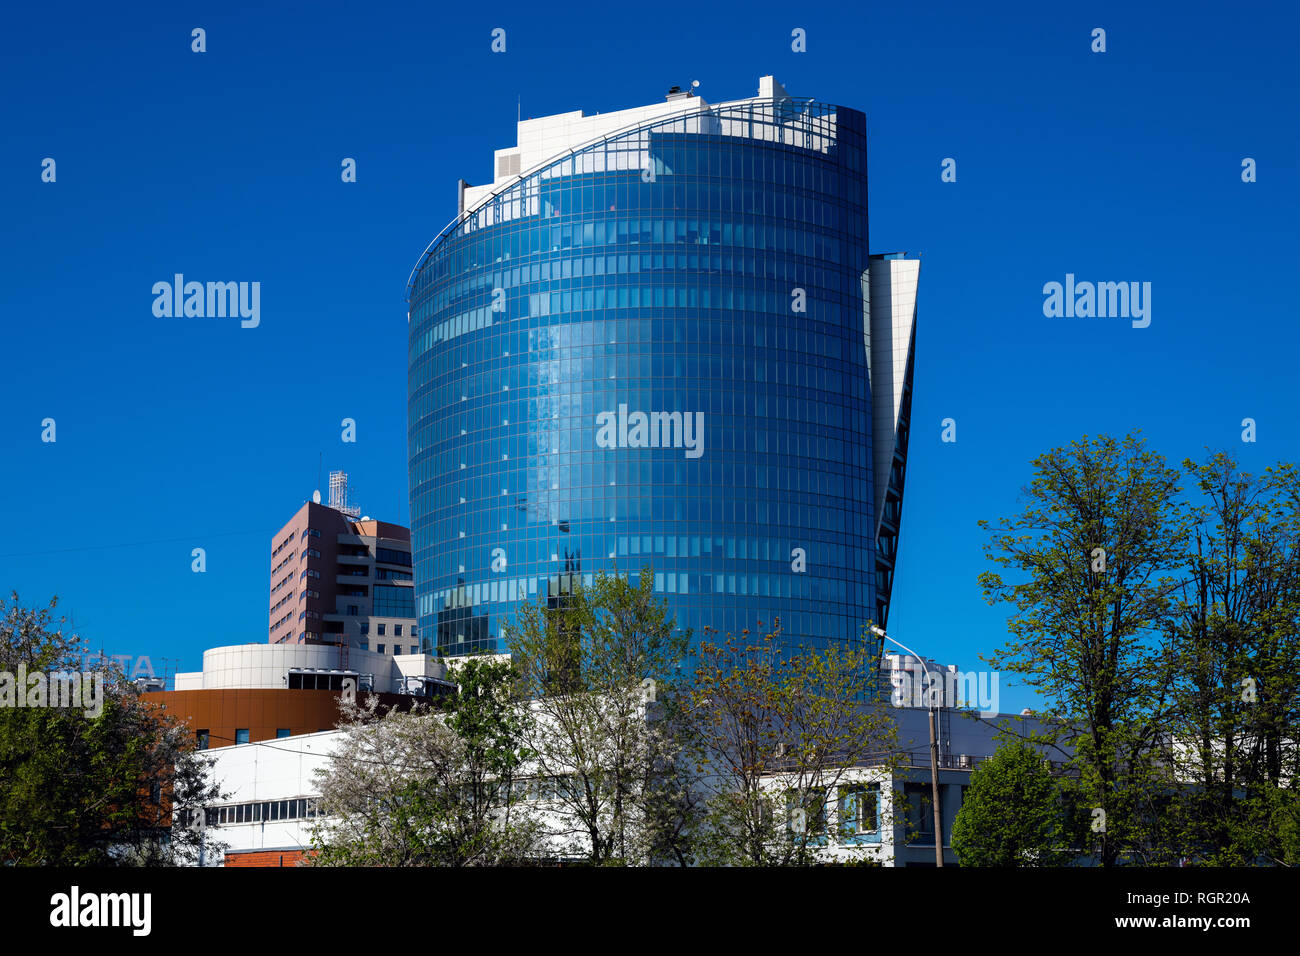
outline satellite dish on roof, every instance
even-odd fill
[[[320,504],[321,500],[321,494],[319,490],[315,490],[312,495],[312,499],[313,503]]]

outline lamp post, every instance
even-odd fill
[[[934,823],[935,857],[937,867],[943,867],[942,829],[938,774],[937,712],[932,693],[933,685],[923,658],[917,653],[891,637],[880,627],[872,625],[871,630],[873,634],[896,645],[915,657],[921,665],[926,679],[927,689],[931,692],[927,718],[929,733],[932,800]]]

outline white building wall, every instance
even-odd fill
[[[679,115],[685,116],[707,111],[713,107],[700,96],[683,94],[662,102],[601,114],[585,115],[581,110],[518,121],[516,129],[516,145],[493,151],[492,182],[464,188],[462,212],[472,210],[520,175],[589,143],[628,128]],[[789,99],[785,89],[771,76],[760,77],[757,100]],[[793,133],[786,139],[796,145],[804,145],[801,135]],[[746,101],[742,99],[714,104],[723,107]]]
[[[204,652],[203,671],[178,673],[175,677],[175,690],[283,688],[287,686],[286,678],[290,669],[339,670],[341,662],[340,649],[333,646],[297,644],[264,644],[259,643],[217,647]],[[347,669],[362,675],[373,675],[375,692],[402,693],[404,678],[415,676],[442,678],[446,672],[446,665],[439,659],[427,654],[408,654],[393,656],[354,648],[349,649]]]
[[[625,128],[680,113],[692,113],[707,109],[709,105],[699,96],[589,116],[579,110],[521,121],[517,124],[517,146],[494,150],[492,183],[465,189],[465,209],[472,209],[502,186],[516,179],[518,175],[587,143]],[[517,157],[517,162],[502,162],[505,157]]]
[[[879,767],[848,767],[835,788],[828,788],[828,835],[819,852],[833,862],[861,857],[888,866],[933,862],[933,843],[907,845],[905,805],[896,802],[906,783],[929,785],[929,734],[927,709],[898,708],[899,745],[904,754],[903,765],[891,776]],[[315,771],[324,767],[344,736],[339,730],[209,750],[204,755],[214,761],[210,772],[226,794],[213,808],[246,803],[308,799],[320,796]],[[962,788],[969,785],[970,772],[997,750],[996,732],[1003,729],[1025,737],[1039,726],[1036,717],[1004,714],[988,720],[976,720],[951,711],[941,722],[940,783],[946,861],[954,862],[949,845],[952,823],[960,807]],[[308,849],[311,839],[312,818],[225,824],[208,831],[233,851]],[[877,783],[880,792],[879,837],[841,838],[837,786]],[[553,833],[575,822],[549,811],[544,788],[532,782],[526,810],[540,819]],[[569,840],[556,834],[544,843],[555,854],[569,850]],[[207,854],[206,864],[217,865],[223,860],[219,854]],[[770,783],[775,788],[783,785],[779,774]],[[965,766],[954,758],[964,755],[971,758]],[[1061,760],[1065,755],[1049,754],[1050,759]]]
[[[907,362],[914,335],[920,264],[918,259],[879,259],[871,262],[868,278],[869,282],[867,334],[872,411],[873,460],[877,524],[882,515],[895,447]]]
[[[319,791],[314,772],[328,764],[328,758],[343,736],[338,730],[248,744],[216,748],[203,752],[212,762],[209,776],[217,781],[224,795],[221,800],[210,805],[210,809],[254,802],[274,802],[318,797]],[[274,849],[303,850],[311,846],[311,818],[301,817],[297,819],[225,824],[207,827],[207,834],[227,845],[227,852]],[[205,853],[205,865],[219,865],[224,861],[221,853]]]

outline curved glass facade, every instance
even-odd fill
[[[445,655],[501,650],[501,625],[523,601],[563,592],[571,574],[654,569],[656,591],[668,599],[679,626],[735,632],[780,618],[788,646],[855,640],[876,607],[870,392],[864,339],[867,239],[865,120],[860,112],[809,101],[772,99],[711,107],[614,133],[531,172],[465,214],[430,247],[414,273],[410,290],[409,439],[412,536],[420,636],[425,647]]]

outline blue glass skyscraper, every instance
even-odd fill
[[[857,640],[865,620],[886,621],[905,474],[918,261],[868,255],[865,117],[855,110],[790,96],[766,76],[757,97],[717,104],[674,90],[663,104],[590,117],[577,112],[519,122],[517,146],[496,151],[493,183],[458,187],[459,214],[423,254],[410,278],[408,423],[412,534],[417,612],[423,644],[443,655],[502,650],[501,625],[522,602],[564,592],[573,576],[653,567],[654,584],[683,627],[735,632],[780,620],[788,646]]]

